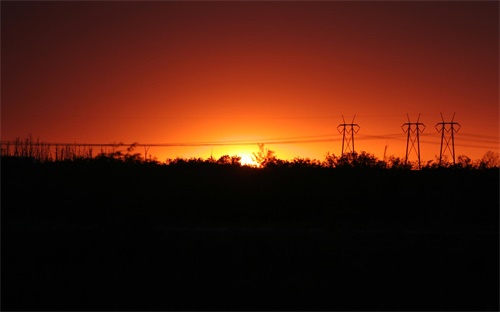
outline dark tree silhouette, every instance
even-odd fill
[[[259,145],[258,143],[259,150],[258,152],[254,152],[253,155],[253,161],[257,162],[262,168],[264,168],[272,164],[277,164],[278,160],[276,156],[274,151],[270,150],[263,145],[265,144],[260,143]]]

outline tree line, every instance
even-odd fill
[[[365,151],[346,153],[342,155],[338,155],[327,153],[323,160],[313,159],[306,157],[296,157],[290,160],[284,160],[279,158],[274,151],[269,149],[263,144],[259,144],[259,150],[253,153],[252,158],[256,165],[242,164],[240,156],[227,154],[217,158],[211,156],[207,158],[195,157],[188,158],[182,157],[168,158],[163,162],[150,155],[135,152],[137,142],[125,148],[121,142],[106,150],[102,149],[96,154],[92,146],[78,145],[70,145],[52,146],[39,141],[35,141],[30,137],[24,140],[17,139],[13,142],[2,143],[1,158],[23,158],[38,162],[47,162],[92,160],[109,162],[114,161],[129,163],[144,163],[173,166],[196,165],[220,165],[240,167],[269,168],[303,167],[314,168],[364,168],[387,169],[422,169],[445,168],[480,169],[500,168],[500,152],[487,151],[481,159],[474,160],[465,155],[459,155],[456,162],[452,162],[445,154],[440,160],[438,156],[433,160],[423,161],[409,161],[403,158],[395,156],[390,156],[385,159],[379,159],[375,155]]]

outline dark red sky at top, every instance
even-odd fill
[[[2,141],[30,135],[51,142],[107,143],[115,142],[170,143],[245,141],[255,143],[277,138],[268,147],[276,151],[279,158],[308,157],[322,160],[327,152],[340,155],[342,139],[336,128],[344,116],[349,124],[354,116],[361,129],[356,135],[356,150],[365,150],[381,158],[386,146],[388,155],[405,156],[406,136],[401,127],[409,115],[413,123],[421,113],[420,120],[426,127],[421,138],[422,159],[433,159],[439,152],[440,135],[434,127],[443,117],[450,122],[453,114],[462,127],[455,137],[456,153],[478,159],[488,150],[498,151],[499,123],[499,3],[495,1],[371,1],[287,2],[253,1],[189,2],[177,1],[18,2],[1,1],[1,102]],[[221,146],[171,147],[155,151],[160,160],[170,157],[204,157],[257,152],[257,144]],[[298,138],[294,144],[278,144],[289,138]]]

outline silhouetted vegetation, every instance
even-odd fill
[[[188,159],[179,157],[162,162],[147,154],[147,148],[143,154],[135,152],[138,142],[126,147],[123,143],[109,144],[100,148],[100,152],[96,154],[93,147],[80,144],[53,145],[41,142],[38,138],[35,142],[31,136],[23,140],[17,139],[12,142],[2,142],[1,157],[18,157],[27,158],[37,162],[70,161],[85,159],[118,160],[130,163],[152,163],[172,165],[192,164],[213,164],[241,166],[241,157],[236,155],[223,155],[218,160],[211,157],[207,159],[193,157]],[[459,155],[455,164],[447,158],[444,154],[441,159],[436,155],[434,160],[429,160],[420,164],[415,161],[406,161],[400,157],[390,156],[384,161],[365,151],[353,152],[338,156],[327,153],[324,160],[296,157],[291,160],[281,160],[274,151],[268,148],[263,144],[258,144],[259,151],[253,153],[253,160],[259,164],[259,168],[279,167],[348,168],[381,169],[424,169],[447,168],[470,169],[483,169],[500,168],[500,153],[489,151],[480,159],[473,160],[464,155]]]
[[[254,157],[262,167],[242,166],[238,156],[225,155],[217,159],[177,158],[160,162],[135,153],[134,145],[128,148],[118,144],[116,149],[85,158],[69,147],[55,159],[31,146],[28,142],[19,143],[17,155],[1,157],[2,207],[2,310],[377,310],[498,310],[499,273],[498,262],[499,179],[498,154],[488,153],[483,160],[476,162],[459,156],[457,164],[430,162],[418,170],[395,156],[383,161],[366,152],[341,156],[327,155],[323,161],[301,158],[284,161],[262,145]]]

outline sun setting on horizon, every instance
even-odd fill
[[[356,152],[364,151],[383,159],[391,156],[404,157],[408,147],[411,159],[416,159],[413,133],[410,138],[403,125],[420,121],[419,148],[422,160],[434,160],[441,150],[452,151],[442,139],[439,123],[452,121],[461,124],[453,132],[455,153],[479,160],[488,151],[499,152],[499,3],[494,1],[372,1],[201,1],[103,1],[99,2],[3,1],[2,6],[2,126],[1,141],[8,142],[28,137],[48,143],[84,144],[141,143],[135,152],[156,157],[160,161],[177,157],[215,157],[239,155],[244,163],[252,165],[251,156],[262,143],[283,160],[302,158],[324,160],[326,155],[342,155],[342,146],[353,144]],[[355,122],[360,128],[352,137],[339,131],[338,125]]]
[[[239,155],[241,158],[240,163],[245,166],[256,167],[260,166],[259,165],[254,159],[251,155],[244,153],[239,154]]]

